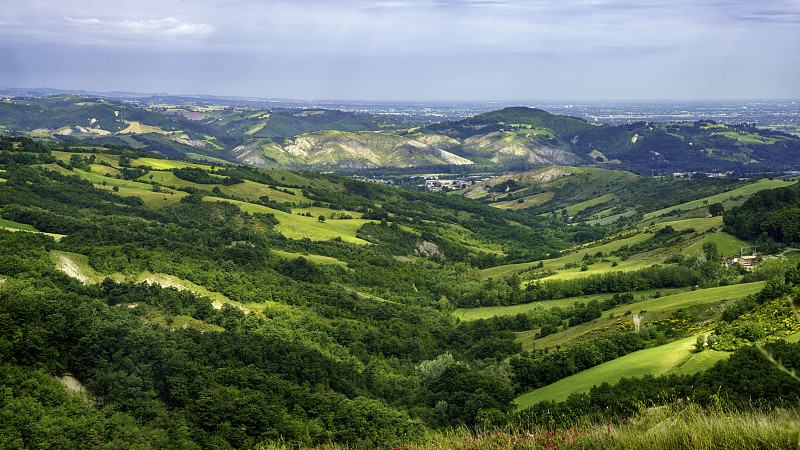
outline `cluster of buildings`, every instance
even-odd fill
[[[440,191],[445,188],[450,189],[462,189],[472,185],[478,182],[490,179],[492,177],[475,176],[461,177],[453,179],[441,179],[437,176],[425,176],[425,186],[428,191]]]
[[[710,172],[706,173],[696,172],[676,172],[672,173],[672,176],[678,178],[688,178],[697,177],[698,175],[702,175],[706,177],[713,178],[723,178],[732,175],[732,170],[727,172]]]
[[[353,175],[349,177],[357,180],[387,185],[394,185],[394,181],[390,179],[372,178],[367,177],[363,176]]]

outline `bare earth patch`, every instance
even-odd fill
[[[91,279],[82,273],[81,272],[79,266],[68,255],[61,253],[54,253],[57,260],[56,269],[65,273],[69,276],[78,280],[84,284],[88,284]]]
[[[62,383],[67,391],[71,393],[76,395],[86,402],[91,402],[88,391],[86,389],[79,381],[70,374],[65,374],[61,377],[54,377]]]

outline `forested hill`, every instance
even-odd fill
[[[710,120],[665,124],[641,122],[624,125],[598,125],[573,117],[552,114],[537,108],[513,107],[482,114],[462,120],[433,124],[419,123],[396,116],[350,113],[313,108],[303,109],[278,108],[266,110],[190,104],[133,103],[94,97],[63,96],[40,98],[13,98],[0,101],[0,133],[26,135],[55,142],[81,140],[100,145],[125,145],[174,156],[208,160],[212,158],[262,167],[308,169],[350,169],[416,167],[469,166],[491,171],[556,164],[609,166],[643,173],[706,172],[762,173],[785,170],[800,164],[800,137],[741,124],[722,125]]]
[[[745,239],[767,238],[772,242],[781,242],[800,247],[800,184],[795,184],[787,187],[761,192],[748,199],[742,206],[725,211],[724,222],[731,232]]]
[[[798,346],[770,344],[800,330],[783,296],[800,294],[797,261],[776,261],[751,272],[718,261],[745,244],[718,230],[723,222],[702,201],[676,218],[667,213],[599,226],[570,226],[560,216],[497,208],[456,194],[415,192],[324,174],[212,164],[170,158],[127,147],[53,146],[21,136],[0,138],[0,448],[295,448],[460,447],[474,437],[455,434],[454,429],[516,431],[523,440],[572,416],[583,423],[622,423],[635,412],[633,399],[607,409],[609,394],[624,391],[613,377],[633,366],[624,357],[674,364],[652,370],[686,377],[633,382],[648,406],[667,406],[676,392],[682,399],[696,385],[691,401],[700,408],[721,402],[715,374],[725,373],[749,388],[731,392],[730,398],[752,400],[741,407],[794,407],[800,391],[764,362],[769,374],[758,371],[751,345],[759,343],[786,361],[797,361]],[[591,404],[555,418],[537,411],[568,411],[572,404],[538,403],[531,414],[520,411],[525,395],[586,375],[604,390],[585,393]],[[702,373],[733,354],[735,363]],[[728,208],[742,199],[726,197],[719,207]],[[587,372],[596,367],[606,371],[607,380]],[[743,184],[751,194],[764,183]],[[614,442],[610,432],[599,442]]]

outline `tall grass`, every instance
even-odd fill
[[[438,433],[423,444],[413,444],[389,447],[385,450],[514,450],[570,448],[593,449],[690,449],[708,450],[723,449],[800,449],[800,405],[789,409],[759,410],[740,410],[718,401],[706,408],[690,401],[678,401],[664,406],[650,407],[641,406],[638,412],[629,418],[603,423],[589,422],[577,417],[573,425],[549,430],[541,427],[516,425],[497,431],[478,430],[459,428]],[[265,443],[255,448],[262,450],[282,450],[297,448],[283,443]],[[317,448],[333,450],[350,450],[351,446],[339,444],[331,444]]]

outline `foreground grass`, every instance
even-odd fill
[[[548,428],[534,425],[505,426],[501,431],[461,428],[438,433],[421,443],[413,443],[386,447],[392,450],[508,450],[573,448],[590,449],[628,449],[635,448],[658,449],[696,449],[705,450],[728,449],[768,449],[797,448],[800,435],[800,426],[796,419],[800,411],[798,407],[765,411],[743,411],[719,404],[704,408],[694,403],[678,401],[669,405],[650,408],[643,406],[632,417],[601,423],[577,419],[569,426]],[[285,450],[295,448],[308,448],[303,446],[294,447],[278,443],[265,443],[255,447],[259,450]],[[318,447],[330,450],[353,450],[344,443]]]

